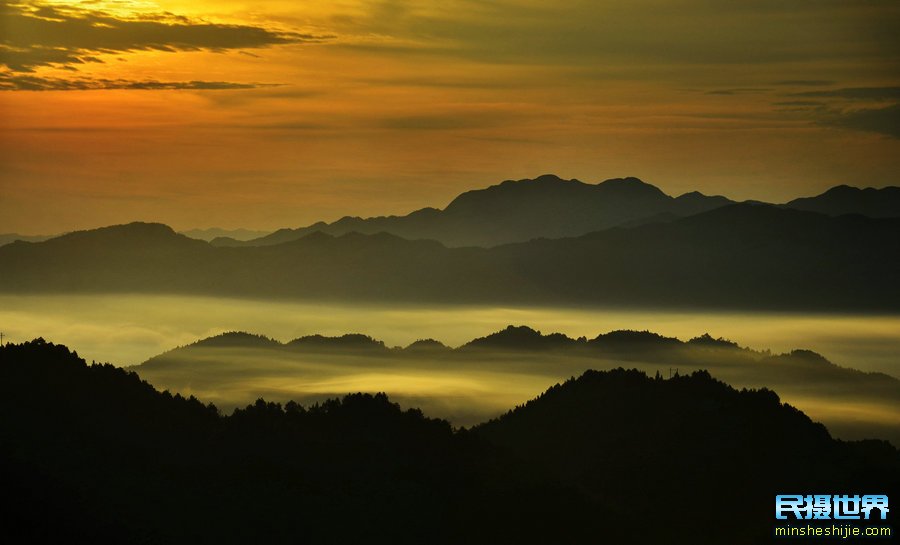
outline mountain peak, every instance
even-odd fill
[[[555,183],[571,181],[573,180],[565,180],[554,174],[544,174],[539,176],[534,179],[535,182],[546,183]]]
[[[114,233],[121,232],[133,234],[154,235],[159,235],[168,236],[178,234],[170,226],[156,222],[143,222],[137,221],[131,223],[107,226],[92,231],[97,232]]]
[[[795,199],[782,206],[789,208],[822,213],[833,216],[852,214],[860,214],[877,218],[900,217],[900,187],[890,186],[879,188],[870,187],[862,188],[842,184],[831,188],[817,196]]]
[[[610,178],[598,183],[597,185],[650,185],[639,178],[631,176],[625,176],[627,177]]]
[[[113,243],[119,242],[131,244],[166,243],[173,241],[183,241],[203,245],[208,244],[203,241],[192,239],[184,235],[176,233],[170,226],[161,223],[145,222],[134,222],[126,224],[114,225],[95,229],[72,232],[45,242],[56,244],[71,241]]]
[[[516,180],[512,179],[505,180],[498,184],[481,189],[476,189],[465,192],[456,198],[458,199],[467,195],[501,194],[506,195],[526,189],[535,189],[537,188],[551,190],[555,188],[580,184],[583,183],[575,179],[567,180],[562,178],[554,174],[544,174],[533,178],[520,179]]]
[[[636,177],[625,177],[605,180],[596,184],[596,187],[611,192],[621,195],[625,194],[653,198],[670,199],[670,197],[657,187],[642,180]]]
[[[338,337],[329,337],[318,334],[301,337],[290,341],[286,346],[297,349],[307,349],[312,351],[321,350],[348,350],[352,351],[365,350],[383,350],[386,348],[383,342],[363,334],[355,333],[351,333],[342,335]]]
[[[495,349],[520,350],[558,348],[577,342],[561,333],[554,333],[546,335],[527,326],[517,326],[509,325],[505,329],[487,336],[475,339],[463,346],[469,347]]]
[[[197,341],[194,345],[205,347],[254,347],[277,346],[281,345],[276,341],[266,336],[240,331],[229,331]]]

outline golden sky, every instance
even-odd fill
[[[161,221],[179,229],[216,226],[273,229],[356,215],[403,213],[425,206],[442,207],[463,190],[548,173],[593,183],[610,177],[637,176],[674,195],[689,191],[781,202],[843,183],[875,187],[900,184],[900,4],[895,0],[844,1],[694,0],[566,1],[508,0],[258,1],[116,0],[21,2],[0,0],[0,232],[52,233],[137,220]]]

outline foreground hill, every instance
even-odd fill
[[[741,204],[724,207],[667,223],[654,223],[631,228],[615,228],[575,238],[543,239],[491,248],[448,248],[435,241],[411,241],[384,233],[369,235],[353,233],[338,237],[317,233],[281,245],[238,248],[217,248],[157,224],[134,224],[74,233],[41,243],[17,242],[0,248],[0,290],[7,292],[113,292],[176,293],[333,300],[529,304],[576,304],[670,307],[704,307],[839,310],[900,310],[900,293],[895,282],[900,275],[900,219],[875,219],[858,216],[834,217],[764,205]]]
[[[742,519],[763,520],[771,516],[770,498],[779,490],[801,489],[813,482],[834,489],[858,486],[868,478],[864,475],[878,467],[888,476],[882,485],[895,489],[898,484],[895,453],[884,443],[835,444],[825,429],[791,406],[780,404],[778,395],[768,390],[736,391],[703,372],[656,381],[637,371],[618,370],[610,372],[591,371],[552,388],[534,400],[474,429],[475,434],[522,456],[530,464],[545,470],[550,478],[576,483],[587,496],[620,498],[613,509],[627,514],[642,513],[653,521],[665,520],[667,531],[677,535],[689,533],[698,526],[723,529],[741,527]],[[869,466],[845,448],[867,450]],[[736,542],[723,534],[721,543]],[[760,532],[756,543],[768,542]],[[668,509],[669,516],[657,514]]]
[[[436,240],[448,246],[490,246],[539,238],[556,238],[576,236],[620,225],[669,220],[710,210],[733,202],[721,196],[706,196],[696,191],[676,198],[667,195],[656,187],[633,177],[611,179],[595,184],[587,184],[577,180],[565,180],[550,174],[533,179],[511,180],[483,189],[468,191],[458,196],[444,209],[425,208],[404,216],[362,218],[349,216],[329,224],[322,222],[296,229],[281,229],[269,235],[245,242],[227,238],[214,239],[213,244],[220,246],[274,245],[295,240],[315,232],[338,236],[352,232],[371,234],[386,232],[408,239],[427,239]]]
[[[737,391],[703,373],[668,380],[652,379],[636,371],[589,372],[556,387],[507,415],[469,431],[454,431],[447,423],[396,407],[383,395],[356,394],[310,407],[259,402],[225,417],[196,400],[158,392],[131,373],[108,365],[89,365],[65,348],[41,341],[0,347],[0,475],[4,484],[4,534],[16,542],[113,543],[631,543],[761,543],[771,537],[774,494],[785,491],[860,490],[892,494],[900,481],[900,454],[889,444],[877,441],[841,442],[769,391]]]

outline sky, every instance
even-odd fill
[[[594,183],[613,177],[636,176],[673,195],[691,191],[776,202],[819,193],[837,184],[880,187],[900,184],[900,4],[895,0],[838,1],[712,0],[548,1],[526,0],[254,0],[113,0],[21,2],[0,0],[0,233],[49,234],[139,220],[164,222],[178,229],[210,227],[272,229],[354,216],[401,214],[426,206],[442,207],[462,191],[547,173]]]

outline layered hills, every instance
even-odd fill
[[[900,309],[900,218],[870,218],[857,215],[832,216],[757,204],[735,204],[668,222],[613,228],[573,238],[540,239],[488,248],[449,248],[436,241],[408,240],[387,233],[332,236],[319,232],[279,245],[223,248],[180,235],[160,224],[132,224],[74,233],[39,243],[16,242],[0,248],[0,290],[7,292],[116,292],[171,293],[361,301],[546,304],[894,311]]]
[[[225,333],[165,352],[131,368],[156,386],[214,399],[221,407],[236,407],[263,396],[281,400],[313,401],[341,393],[340,386],[384,389],[405,403],[415,403],[432,413],[467,425],[496,415],[503,403],[478,398],[481,391],[505,390],[516,404],[532,394],[531,387],[577,375],[589,369],[610,369],[625,365],[666,376],[706,369],[736,387],[777,389],[789,402],[814,414],[842,438],[878,437],[900,443],[900,379],[881,373],[866,372],[836,365],[817,353],[802,349],[780,354],[740,347],[734,342],[704,334],[686,341],[646,331],[613,331],[577,340],[560,333],[544,334],[526,326],[512,326],[452,349],[433,339],[420,340],[404,348],[387,346],[381,341],[360,333],[332,337],[309,335],[283,343],[266,337],[240,332]],[[472,396],[468,403],[454,399]]]
[[[346,217],[329,224],[322,222],[296,229],[282,229],[263,237],[243,242],[225,238],[214,239],[212,244],[222,246],[281,244],[317,232],[338,236],[353,232],[368,234],[387,232],[404,238],[436,240],[448,246],[490,246],[539,238],[556,238],[576,236],[620,225],[669,220],[710,210],[733,202],[721,196],[706,196],[696,191],[673,199],[654,186],[632,177],[611,179],[593,185],[576,180],[565,180],[550,174],[533,179],[511,180],[483,189],[468,191],[458,196],[443,209],[425,208],[407,215],[368,218]]]
[[[214,246],[255,246],[281,244],[317,232],[338,236],[353,232],[368,234],[387,232],[404,238],[437,240],[447,246],[492,246],[541,238],[573,237],[613,227],[665,222],[736,203],[724,196],[708,196],[694,191],[673,198],[654,186],[634,177],[610,179],[594,184],[562,179],[550,173],[533,179],[508,180],[496,185],[463,193],[442,209],[425,208],[403,216],[384,216],[365,218],[347,216],[331,223],[320,222],[301,228],[285,228],[255,239],[221,237],[211,240]],[[831,215],[858,214],[874,217],[900,217],[900,187],[858,189],[848,186],[838,186],[820,195],[793,200],[781,206],[786,208],[819,212]]]

